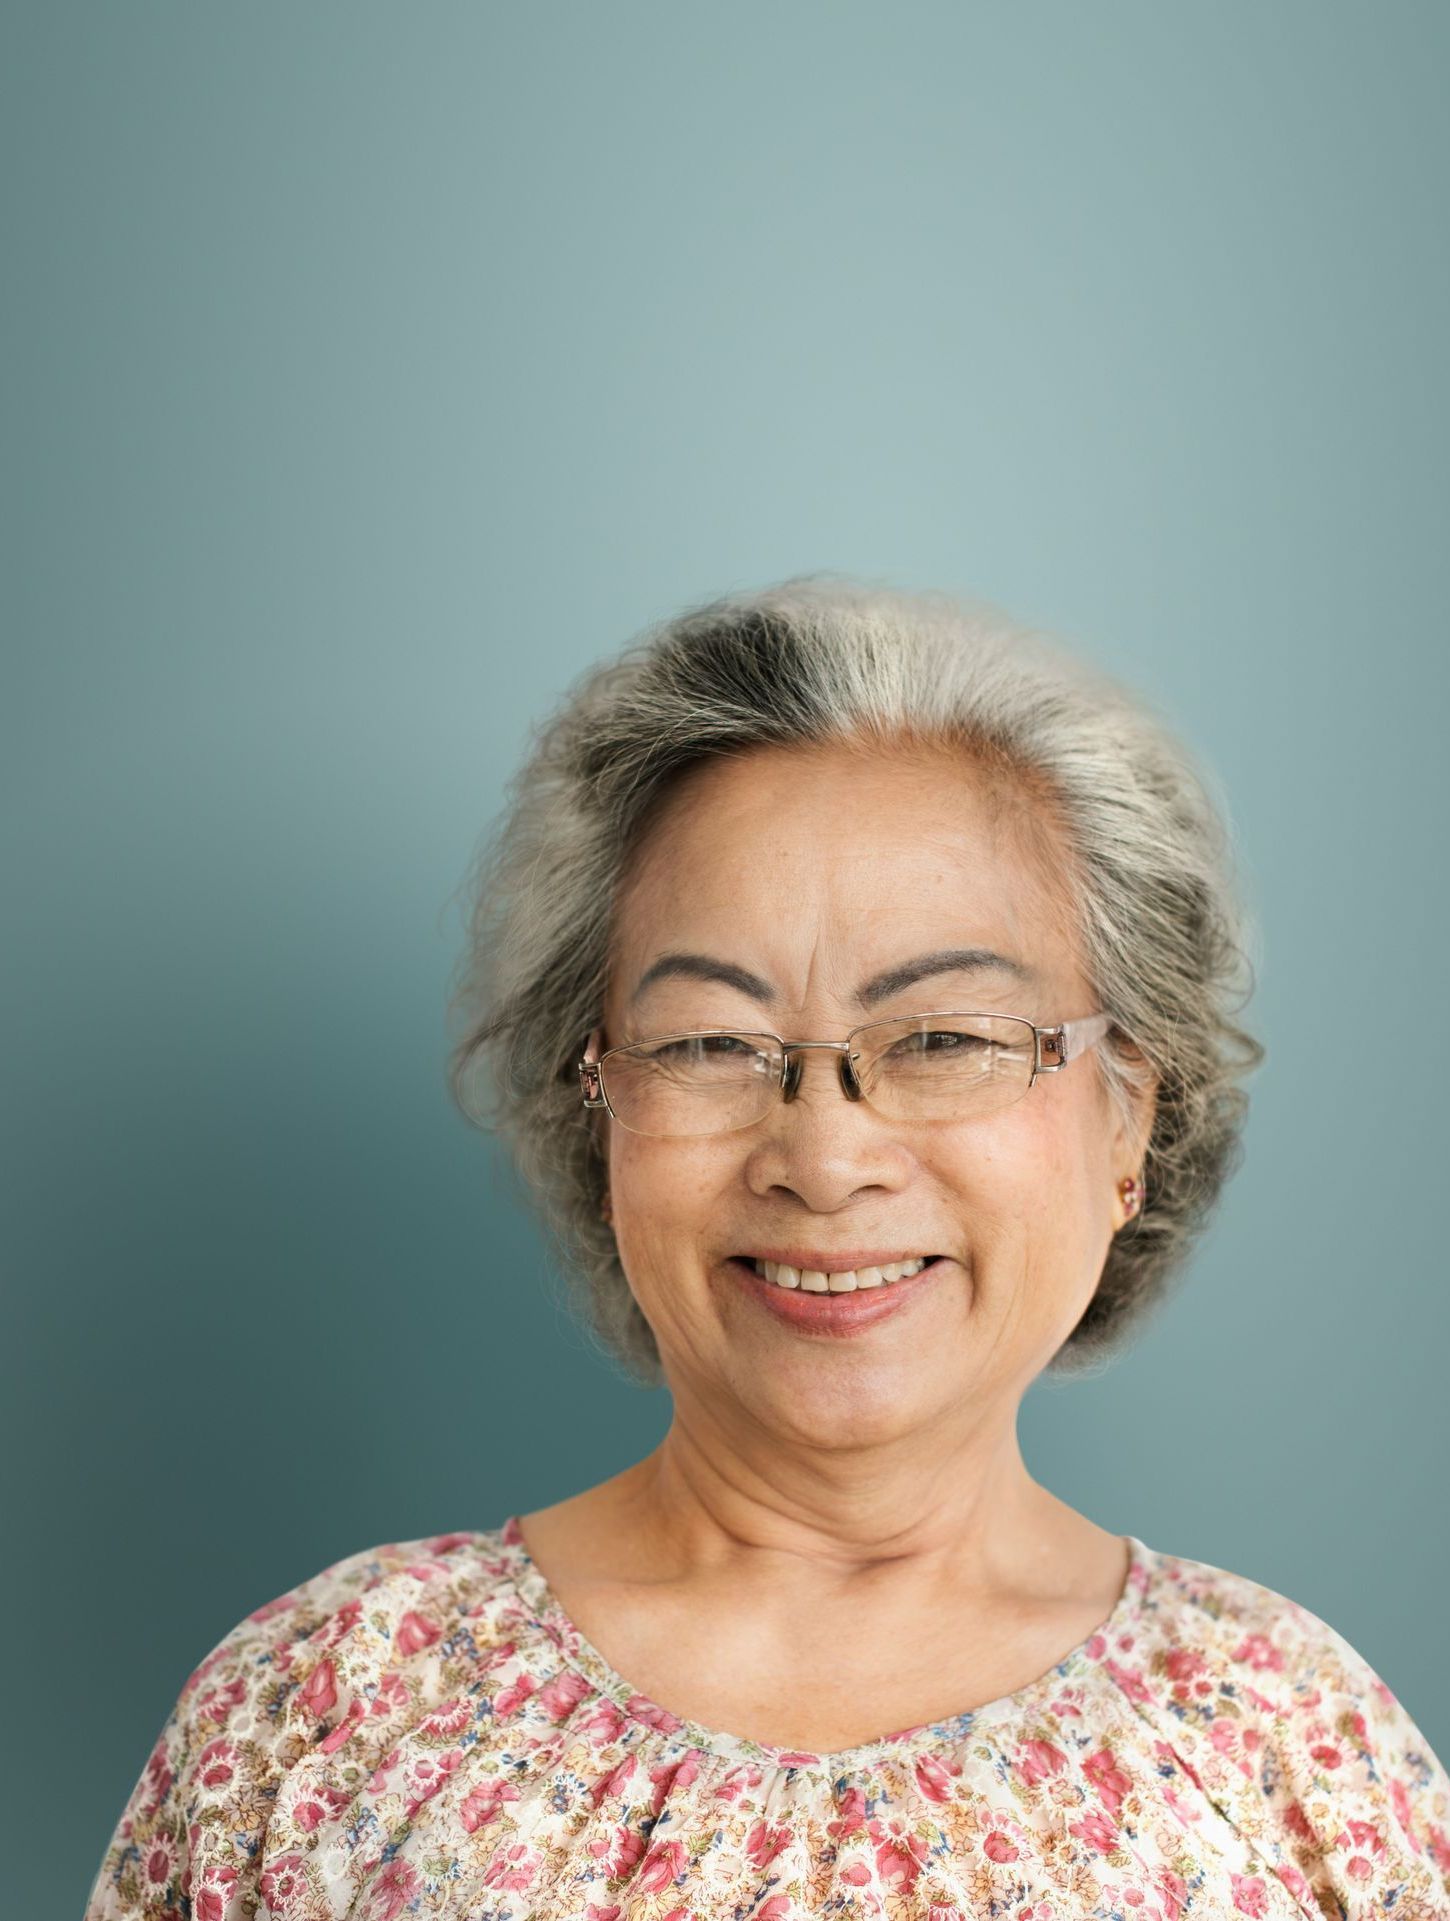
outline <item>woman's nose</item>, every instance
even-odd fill
[[[760,1194],[777,1187],[790,1190],[814,1213],[830,1213],[864,1189],[899,1188],[911,1178],[911,1153],[897,1130],[863,1100],[845,1097],[839,1069],[844,1055],[834,1049],[803,1049],[788,1058],[801,1064],[787,1093],[751,1131],[745,1174],[749,1185]]]

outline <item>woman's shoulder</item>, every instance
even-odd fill
[[[432,1535],[365,1547],[329,1563],[237,1621],[189,1675],[178,1699],[176,1713],[190,1713],[204,1725],[221,1709],[248,1696],[265,1711],[285,1698],[304,1708],[312,1735],[326,1737],[367,1714],[366,1690],[380,1672],[423,1653],[456,1633],[459,1620],[477,1621],[485,1604],[497,1596],[513,1569],[503,1528]]]
[[[85,1911],[86,1921],[127,1921],[211,1912],[202,1899],[214,1877],[217,1914],[237,1890],[237,1865],[262,1838],[285,1776],[305,1754],[331,1754],[346,1744],[361,1723],[411,1702],[425,1712],[438,1688],[433,1672],[461,1642],[483,1656],[515,1626],[521,1610],[508,1579],[514,1568],[505,1527],[425,1536],[370,1546],[334,1560],[236,1620],[188,1674],[152,1747],[105,1850]],[[209,1845],[221,1826],[229,1835],[226,1849]]]
[[[1204,1790],[1291,1884],[1320,1896],[1324,1913],[1380,1911],[1375,1903],[1395,1901],[1397,1915],[1450,1915],[1450,1776],[1407,1708],[1357,1645],[1310,1607],[1259,1579],[1189,1556],[1151,1549],[1136,1611],[1119,1647],[1103,1650],[1103,1664]]]

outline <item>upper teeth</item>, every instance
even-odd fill
[[[796,1268],[788,1265],[754,1259],[752,1264],[756,1272],[771,1283],[788,1288],[819,1292],[843,1292],[872,1287],[910,1277],[923,1269],[929,1257],[914,1257],[900,1262],[835,1272]]]

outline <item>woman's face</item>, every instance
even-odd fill
[[[1123,1211],[1116,1183],[1140,1169],[1152,1116],[1146,1102],[1130,1135],[1116,1126],[1092,1051],[1039,1080],[1010,1107],[972,1119],[903,1123],[842,1095],[834,1053],[806,1051],[799,1093],[739,1132],[674,1140],[633,1134],[603,1114],[614,1230],[628,1282],[654,1333],[674,1399],[800,1442],[880,1443],[939,1416],[975,1422],[994,1406],[1012,1410],[1087,1307]],[[1063,909],[1058,850],[1043,815],[1014,788],[996,788],[961,755],[827,746],[756,749],[693,769],[653,823],[620,893],[604,1018],[605,1047],[706,1027],[774,1032],[788,1039],[838,1040],[865,1021],[950,1009],[1020,1015],[1042,1026],[1096,1011]],[[770,1290],[740,1259],[767,1249],[817,1251],[826,1270],[853,1265],[857,1251],[943,1256],[915,1279],[873,1290],[891,1310],[843,1331],[781,1317]],[[943,949],[985,948],[1019,963],[1022,976],[993,968],[933,972],[864,1006],[858,992],[872,978]],[[685,952],[757,977],[760,998],[739,983],[674,975],[635,989],[660,956]]]

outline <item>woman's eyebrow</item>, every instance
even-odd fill
[[[1035,970],[1012,958],[983,947],[938,949],[898,964],[875,975],[861,986],[855,998],[864,1009],[922,980],[940,974],[997,971],[1024,982],[1036,979]],[[687,950],[671,950],[658,957],[644,972],[630,996],[631,1005],[655,982],[671,977],[725,984],[768,1007],[778,998],[770,983],[737,964]]]

